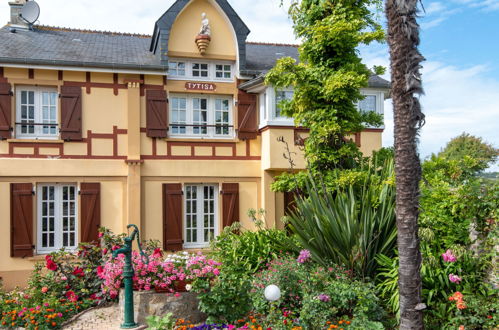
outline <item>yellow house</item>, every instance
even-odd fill
[[[292,119],[281,116],[277,105],[280,100],[292,96],[292,90],[279,90],[263,84],[265,74],[280,56],[298,57],[297,46],[291,45],[246,42],[249,30],[226,0],[178,0],[155,22],[153,36],[67,29],[44,26],[30,26],[18,16],[26,0],[11,2],[11,20],[0,32],[0,274],[7,288],[23,284],[32,270],[35,261],[43,259],[44,254],[62,248],[73,249],[79,242],[95,240],[100,225],[122,233],[130,222],[139,225],[143,239],[160,239],[165,250],[201,249],[228,224],[238,220],[247,228],[254,228],[246,213],[249,208],[264,208],[267,212],[267,225],[279,227],[285,208],[284,194],[272,192],[269,187],[274,176],[288,169],[288,163],[282,156],[284,148],[276,139],[282,136],[297,155],[297,167],[302,170],[306,165],[299,145],[307,130],[295,126]],[[359,109],[383,112],[383,101],[388,95],[389,83],[374,75]],[[381,147],[381,129],[372,128],[356,135],[355,140],[366,155]]]

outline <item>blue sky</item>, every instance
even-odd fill
[[[447,141],[465,131],[480,136],[499,148],[499,0],[448,0],[434,1],[422,0],[427,13],[421,12],[421,51],[427,60],[423,65],[423,81],[426,93],[421,100],[428,122],[421,132],[420,149],[422,158],[440,150]],[[37,0],[41,8],[40,23],[47,25],[150,34],[157,18],[172,4],[174,0],[131,0],[109,1],[81,0]],[[252,31],[247,40],[286,43],[296,43],[285,9],[279,6],[280,0],[228,0]],[[368,66],[389,64],[387,45],[374,45],[360,50],[364,61]],[[384,146],[393,144],[393,127],[391,101],[387,100],[385,104],[386,129],[383,135]],[[7,23],[9,16],[8,0],[0,0],[0,24]],[[384,77],[389,78],[389,73]]]

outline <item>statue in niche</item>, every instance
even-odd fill
[[[207,17],[206,13],[202,13],[201,15],[202,19],[201,23],[202,23],[199,35],[206,35],[211,36],[211,28],[209,23],[209,19]]]
[[[205,12],[201,16],[202,18],[201,24],[202,23],[200,31],[196,37],[195,42],[201,55],[205,55],[208,47],[211,41],[211,29],[209,21]]]

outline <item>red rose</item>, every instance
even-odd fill
[[[45,257],[46,261],[46,268],[50,270],[55,271],[57,270],[57,264],[52,260],[50,255],[48,255]]]
[[[72,274],[76,276],[84,277],[82,276],[84,276],[84,272],[82,268],[78,267],[75,267],[75,268]]]
[[[97,275],[100,276],[101,276],[101,275],[104,271],[104,267],[100,266],[98,266],[97,269]]]

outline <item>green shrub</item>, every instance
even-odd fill
[[[312,252],[314,259],[326,267],[330,263],[343,264],[350,270],[360,277],[373,277],[378,266],[375,259],[377,254],[393,255],[396,241],[395,202],[395,191],[393,173],[393,161],[388,161],[381,169],[371,166],[360,189],[356,188],[352,185],[345,184],[346,188],[331,192],[311,178],[305,191],[306,198],[298,198],[296,202],[297,208],[289,217],[290,227],[304,247]]]
[[[249,209],[248,216],[254,220],[257,231],[243,230],[240,224],[236,223],[231,226],[225,228],[222,233],[211,242],[212,255],[214,259],[222,263],[224,267],[230,267],[232,272],[240,272],[246,274],[252,274],[265,266],[267,262],[279,256],[283,251],[284,242],[288,242],[293,239],[288,237],[285,231],[276,229],[264,229],[264,220],[258,217],[264,217],[264,210],[257,211]]]
[[[173,318],[173,314],[171,313],[166,314],[168,315],[162,316],[155,316],[151,315],[146,318],[147,326],[148,324],[148,329],[155,330],[173,330],[175,326],[176,322]]]
[[[341,267],[333,267],[325,268],[310,261],[300,263],[293,257],[287,256],[272,261],[266,270],[256,273],[251,294],[253,308],[256,314],[260,316],[262,324],[273,329],[280,329],[280,325],[286,320],[306,329],[323,329],[328,321],[333,324],[340,322],[348,322],[351,326],[357,324],[359,329],[378,329],[384,327],[379,322],[384,314],[380,307],[372,285],[350,279],[349,272]],[[281,298],[276,302],[268,302],[264,296],[264,288],[271,284],[277,285],[281,291]],[[371,323],[369,327],[364,326]]]
[[[234,272],[229,269],[224,268],[214,282],[201,279],[196,279],[193,285],[193,291],[198,292],[199,306],[200,310],[208,315],[208,323],[229,323],[245,317],[251,311],[251,301],[249,296],[249,292],[251,288],[251,280],[249,275]]]

